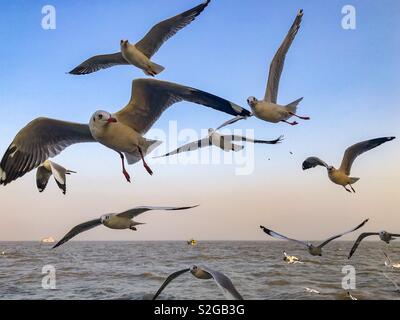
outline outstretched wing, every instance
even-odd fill
[[[365,225],[369,220],[370,219],[366,219],[360,224],[356,227],[350,230],[340,234],[333,236],[325,241],[320,245],[318,246],[321,248],[328,244],[330,242],[336,239],[345,235],[353,232],[359,229]]]
[[[380,138],[369,140],[362,142],[356,144],[348,148],[345,152],[340,168],[340,170],[344,172],[348,175],[350,175],[351,168],[354,161],[357,157],[365,152],[377,147],[382,144],[395,139],[395,137],[382,137],[384,138]]]
[[[228,141],[238,141],[251,143],[258,144],[277,144],[282,142],[283,138],[283,136],[278,137],[277,139],[268,141],[269,140],[263,140],[248,138],[243,136],[235,135],[225,135],[222,137]]]
[[[190,270],[190,268],[186,269],[184,269],[176,272],[167,277],[167,278],[160,288],[158,290],[152,299],[152,300],[156,300],[157,298],[162,292],[168,284],[176,278],[184,273],[189,272]]]
[[[76,143],[89,142],[96,142],[92,136],[88,125],[62,121],[46,118],[37,118],[24,127],[16,136],[4,155],[0,164],[0,185],[5,185],[21,177],[41,164],[50,157],[54,157],[67,147]]]
[[[95,219],[97,220],[92,220],[81,224],[76,226],[70,231],[54,246],[53,245],[53,249],[58,247],[60,246],[71,239],[77,235],[81,233],[89,230],[93,228],[102,224],[100,219]]]
[[[275,103],[277,102],[278,91],[280,79],[284,65],[286,55],[300,27],[303,15],[303,10],[300,10],[296,17],[294,22],[289,31],[283,42],[275,55],[270,66],[269,76],[264,100],[268,102]]]
[[[308,247],[308,243],[301,241],[289,238],[264,227],[265,226],[260,226],[260,227],[264,232],[272,237],[282,240],[286,240],[295,242],[304,246]]]
[[[363,239],[369,236],[375,235],[379,235],[379,233],[362,233],[357,239],[354,244],[348,256],[348,259],[350,259],[355,252],[359,245]]]
[[[211,144],[209,137],[196,141],[188,143],[182,146],[177,149],[166,154],[159,157],[166,157],[177,154],[181,153],[186,152],[194,151],[204,147],[210,146]]]
[[[303,170],[305,170],[316,167],[317,166],[322,166],[328,168],[328,165],[323,161],[317,157],[309,157],[303,162],[302,166]]]
[[[243,120],[247,119],[247,118],[252,116],[251,114],[248,116],[237,116],[225,122],[217,128],[214,130],[217,131],[227,126],[235,123],[241,120]]]
[[[132,219],[137,216],[145,212],[153,210],[154,210],[177,211],[190,209],[193,208],[197,207],[199,205],[194,206],[180,207],[153,207],[149,206],[137,207],[121,213],[117,214],[118,217],[120,217]]]
[[[178,15],[163,21],[153,26],[151,30],[135,45],[137,49],[141,51],[144,55],[150,58],[157,52],[163,43],[173,36],[180,30],[190,24],[209,4],[210,0],[207,1],[193,8]]]
[[[202,267],[203,270],[211,275],[217,284],[222,290],[225,296],[228,300],[244,300],[240,293],[237,290],[234,286],[232,282],[227,276],[220,272],[216,271],[206,268]]]
[[[69,72],[69,74],[78,75],[84,75],[92,73],[100,70],[112,67],[118,65],[127,65],[130,63],[124,59],[120,51],[116,53],[101,55],[94,56],[86,60],[82,63]]]
[[[231,102],[219,97],[203,91],[173,83],[154,79],[137,79],[132,82],[132,94],[131,99],[127,106],[115,114],[118,120],[134,129],[136,131],[142,134],[146,133],[168,107],[174,104],[182,101],[186,101],[206,106],[235,116],[238,115],[248,116],[251,112]]]

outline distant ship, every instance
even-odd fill
[[[55,239],[53,237],[49,237],[47,238],[43,238],[41,241],[41,243],[46,244],[50,244],[55,243]]]
[[[192,239],[188,241],[187,240],[187,244],[193,246],[197,245],[197,240],[193,239]]]

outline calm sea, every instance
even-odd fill
[[[70,242],[55,250],[51,250],[51,246],[32,242],[0,242],[0,251],[6,251],[6,255],[0,255],[0,299],[149,299],[156,291],[170,273],[189,267],[194,264],[201,265],[223,272],[228,276],[245,299],[346,299],[346,291],[342,288],[343,266],[352,265],[356,272],[356,288],[351,294],[359,299],[400,299],[400,293],[395,292],[395,287],[382,273],[384,272],[400,285],[400,271],[392,270],[384,265],[384,250],[395,262],[400,262],[400,245],[394,241],[389,247],[382,242],[363,242],[350,262],[347,257],[352,242],[334,242],[325,248],[323,257],[312,257],[298,245],[285,242],[200,242],[196,247],[189,246],[184,242]],[[225,299],[213,280],[198,280],[188,273],[178,278],[169,285],[160,298],[165,299]],[[42,281],[45,276],[42,272],[44,266],[55,267],[56,290],[42,289]],[[282,258],[283,250],[302,259],[304,264],[287,265]],[[304,287],[318,290],[320,294],[305,293]]]

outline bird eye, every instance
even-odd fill
[[[100,120],[104,117],[103,116],[102,114],[99,114],[98,117]]]

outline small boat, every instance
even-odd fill
[[[47,238],[43,238],[41,241],[42,244],[50,244],[55,243],[55,239],[53,237],[49,237]]]
[[[193,246],[197,245],[197,240],[193,239],[189,239],[191,240],[187,241],[187,244]]]

